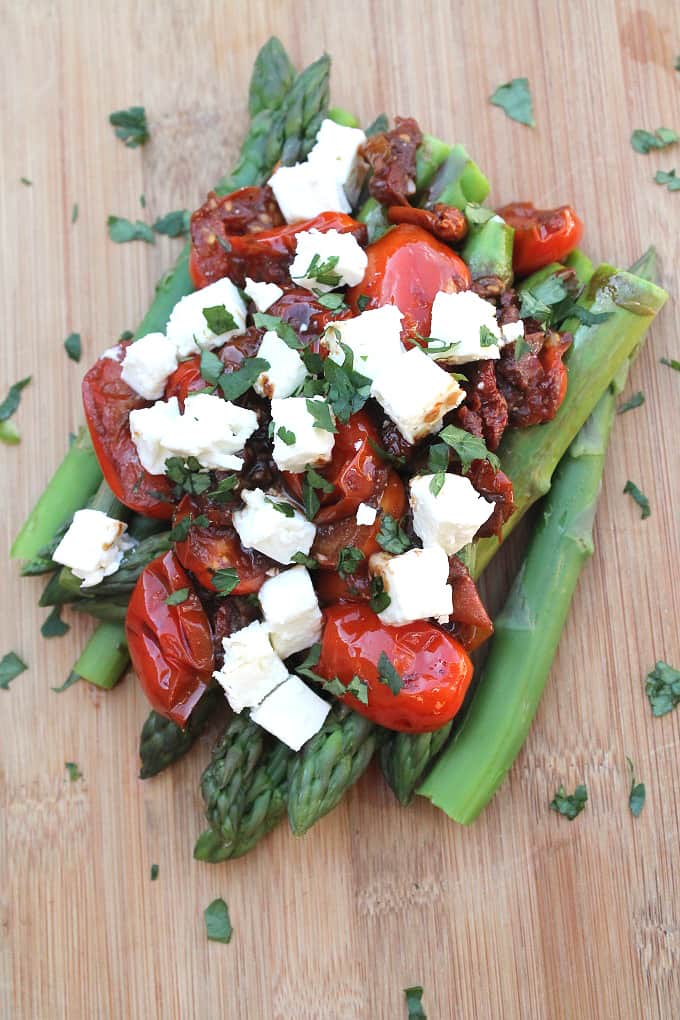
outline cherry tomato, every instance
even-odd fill
[[[497,210],[498,214],[515,229],[513,252],[513,270],[519,276],[525,276],[555,261],[560,262],[579,244],[583,233],[583,224],[571,206],[566,205],[554,209],[544,210],[535,209],[532,203],[524,202],[513,202]]]
[[[185,725],[193,708],[207,687],[214,668],[212,636],[208,618],[185,572],[171,550],[149,563],[140,576],[133,590],[126,617],[126,635],[132,663],[148,700],[155,710],[181,726]],[[176,605],[167,605],[167,597],[183,589],[189,589],[188,598]]]
[[[258,591],[266,579],[266,571],[275,565],[271,560],[255,551],[242,549],[238,535],[231,522],[232,516],[231,510],[224,504],[216,503],[204,498],[185,495],[177,508],[173,522],[174,526],[190,515],[194,518],[201,515],[206,516],[210,527],[191,526],[186,539],[175,543],[175,554],[184,568],[192,572],[201,585],[208,590],[216,591],[212,576],[216,571],[234,567],[239,577],[239,583],[233,590],[233,595],[248,594]]]
[[[307,343],[308,339],[314,340],[323,333],[330,322],[345,319],[352,316],[352,311],[347,308],[337,311],[332,311],[324,307],[310,291],[304,288],[290,287],[268,310],[268,314],[279,317],[292,327],[300,340],[317,353],[318,349],[314,343]]]
[[[115,349],[116,357],[100,357],[82,379],[82,395],[85,414],[94,449],[105,479],[117,498],[130,509],[156,518],[169,519],[173,514],[172,487],[165,475],[151,475],[142,466],[130,433],[129,414],[131,410],[151,406],[149,402],[138,395],[121,379],[121,365],[128,343],[119,343]]]
[[[215,232],[209,248],[209,255],[205,255],[204,246],[197,247],[193,239],[189,266],[191,278],[198,289],[227,275],[238,286],[244,286],[246,275],[257,281],[281,283],[290,282],[289,269],[295,254],[297,233],[314,229],[323,232],[334,230],[343,233],[351,232],[362,245],[366,241],[367,233],[365,225],[340,212],[324,212],[312,219],[286,226],[242,235],[226,235],[220,230]]]
[[[167,381],[164,397],[166,401],[173,396],[177,397],[182,409],[187,394],[205,389],[208,385],[201,375],[200,364],[200,355],[194,355],[180,363]],[[220,348],[213,352],[220,358],[227,372],[234,371],[240,368],[244,359],[257,354],[264,331],[251,326],[242,334],[232,337]]]
[[[358,602],[368,602],[371,597],[371,580],[368,573],[367,563],[363,561],[353,575],[345,577],[338,573],[336,569],[321,569],[313,574],[314,586],[321,606],[329,606],[337,603]]]
[[[461,706],[473,674],[472,663],[460,643],[436,625],[421,620],[401,627],[385,626],[367,605],[348,604],[329,607],[324,612],[324,628],[319,662],[314,670],[327,679],[337,677],[347,686],[356,675],[368,683],[368,705],[348,693],[341,698],[353,709],[382,726],[404,732],[429,732],[442,726],[453,718]],[[378,664],[382,652],[386,654],[404,684],[396,695],[379,679]]]
[[[350,516],[323,524],[317,524],[317,530],[311,553],[322,569],[336,570],[341,550],[347,546],[359,549],[366,559],[379,550],[377,536],[381,526],[381,513],[377,515],[375,522],[371,525],[359,525],[356,520],[356,515],[353,511]],[[402,479],[391,469],[386,469],[371,501],[373,505],[377,504],[378,508],[398,520],[402,517],[406,508],[406,497]]]
[[[397,305],[404,315],[402,334],[403,338],[429,337],[432,303],[438,291],[456,292],[470,288],[471,282],[470,273],[463,260],[448,247],[425,230],[415,225],[403,224],[393,228],[377,241],[367,247],[368,264],[364,279],[347,293],[347,301],[356,313],[360,311],[358,303],[361,295],[370,298],[366,308],[373,308],[392,303]]]

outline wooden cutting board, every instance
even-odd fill
[[[251,857],[218,867],[192,862],[192,845],[203,824],[197,781],[210,749],[207,737],[187,760],[151,782],[137,780],[137,739],[147,708],[132,675],[109,694],[81,684],[55,695],[91,628],[78,618],[61,641],[40,639],[39,580],[19,582],[16,563],[0,573],[0,654],[14,648],[31,668],[1,695],[0,1015],[15,1020],[242,1017],[251,1020],[395,1020],[406,1015],[402,988],[422,983],[429,1020],[667,1018],[680,1015],[679,714],[652,719],[642,679],[658,657],[680,665],[680,465],[680,375],[659,364],[660,355],[680,357],[677,306],[671,301],[658,320],[628,388],[645,392],[646,405],[617,420],[596,527],[596,554],[583,576],[548,688],[527,744],[495,802],[472,828],[463,830],[422,800],[403,811],[371,770],[334,813],[299,841],[282,826]],[[680,294],[680,197],[653,183],[655,170],[680,166],[680,149],[638,156],[628,142],[633,128],[680,127],[680,7],[677,3],[587,2],[364,3],[148,1],[2,0],[2,248],[0,389],[32,372],[18,417],[22,446],[0,448],[0,547],[2,555],[64,452],[68,433],[80,422],[79,379],[97,353],[140,320],[158,276],[173,261],[179,242],[114,246],[105,235],[107,213],[149,220],[174,208],[195,207],[234,157],[244,129],[248,78],[256,50],[272,32],[282,37],[298,65],[327,51],[334,56],[333,98],[367,122],[379,112],[413,114],[430,132],[465,143],[493,181],[493,202],[530,197],[540,206],[572,201],[587,224],[584,246],[593,257],[629,265],[650,242],[659,246],[666,289]],[[496,85],[520,74],[530,77],[537,125],[533,131],[510,121],[486,100]],[[128,150],[112,135],[108,112],[139,102],[147,106],[153,140],[142,150]],[[218,895],[228,901],[235,931],[229,947],[205,941],[202,911]],[[589,789],[588,809],[572,824],[547,809],[556,787],[583,781]],[[627,754],[647,787],[647,805],[637,821],[629,814]],[[489,598],[496,606],[520,553],[510,548],[493,576]],[[622,488],[629,477],[649,495],[654,513],[646,522]],[[66,359],[61,340],[71,331],[82,332],[85,353],[80,366]],[[77,761],[85,778],[70,783],[63,762]]]

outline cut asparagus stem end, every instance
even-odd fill
[[[73,672],[85,680],[104,689],[111,689],[117,684],[126,671],[130,663],[124,627],[122,623],[105,622],[98,625],[73,668]]]

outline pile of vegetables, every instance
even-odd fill
[[[514,586],[498,619],[485,666],[462,711],[442,728],[421,734],[383,729],[345,704],[335,703],[320,731],[297,753],[270,737],[245,714],[232,716],[220,736],[200,783],[209,826],[196,842],[195,858],[213,862],[243,855],[287,815],[293,832],[301,835],[336,805],[377,753],[384,776],[400,802],[407,805],[417,790],[458,822],[470,823],[491,799],[523,743],[547,679],[580,570],[592,550],[592,527],[618,392],[654,318],[668,296],[655,284],[652,255],[627,271],[606,264],[596,267],[576,247],[581,225],[566,206],[557,228],[522,203],[500,210],[501,219],[483,205],[489,191],[488,181],[463,148],[426,135],[416,147],[415,207],[396,206],[369,196],[358,213],[372,243],[382,239],[388,256],[393,223],[431,223],[436,209],[447,206],[460,213],[435,228],[468,233],[460,251],[478,293],[497,298],[521,275],[516,287],[523,315],[573,338],[566,359],[569,374],[566,395],[550,421],[506,431],[496,454],[512,485],[515,506],[494,534],[475,539],[458,556],[476,580],[523,516],[541,499],[540,518]],[[124,620],[131,593],[143,569],[170,549],[176,538],[161,520],[129,511],[105,483],[89,433],[82,428],[12,546],[12,556],[24,560],[23,575],[49,575],[40,605],[69,606],[100,621],[67,682],[83,679],[103,688],[113,688],[129,666]],[[255,63],[249,95],[250,126],[235,169],[218,183],[217,194],[265,182],[279,162],[289,165],[306,157],[324,117],[354,125],[349,113],[328,109],[330,60],[324,56],[297,76],[281,44],[274,38],[263,47]],[[74,575],[51,558],[74,513],[87,506],[124,521],[136,541],[119,570],[91,589],[82,589]],[[153,710],[144,724],[140,740],[141,778],[152,777],[185,754],[225,700],[220,691],[208,686],[183,726]],[[176,301],[194,289],[190,269],[190,247],[186,244],[172,270],[161,281],[134,338],[163,331]],[[381,117],[365,133],[379,137],[388,123]],[[565,253],[551,245],[557,235],[566,244]],[[300,668],[315,669],[313,658]]]

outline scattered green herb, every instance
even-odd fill
[[[490,329],[483,324],[480,328],[480,348],[487,348],[498,344],[498,339]]]
[[[81,337],[79,333],[72,333],[64,340],[64,347],[70,359],[76,362],[80,361],[82,350]]]
[[[295,514],[293,506],[286,502],[278,502],[266,496],[266,502],[270,504],[273,508],[287,518],[293,518]]]
[[[339,343],[345,357],[341,366],[330,358],[326,358],[323,362],[323,373],[327,388],[327,396],[337,418],[342,422],[347,422],[352,414],[362,409],[370,395],[371,380],[364,376],[354,368],[354,358],[353,353],[347,345]]]
[[[334,288],[340,285],[341,277],[338,273],[334,271],[339,261],[339,256],[331,256],[322,262],[317,252],[312,258],[307,269],[301,278],[309,280],[313,280],[322,285]]]
[[[333,420],[329,404],[322,400],[308,398],[306,401],[307,410],[314,420],[314,427],[332,433],[336,433],[337,429]]]
[[[228,595],[238,586],[240,579],[236,569],[232,568],[224,568],[214,572],[212,579],[215,588],[219,595],[224,596]]]
[[[382,612],[391,604],[391,598],[388,593],[384,590],[384,584],[383,580],[380,576],[376,575],[371,578],[370,593],[370,608],[377,614]]]
[[[646,154],[653,150],[662,149],[678,141],[680,137],[674,130],[660,126],[656,131],[652,132],[642,129],[637,129],[633,131],[630,140],[632,146],[635,151],[642,154]]]
[[[499,86],[488,99],[492,105],[498,106],[505,112],[507,116],[519,123],[529,126],[535,126],[531,93],[528,78],[521,76]]]
[[[327,494],[333,492],[335,486],[322,476],[312,467],[308,467],[305,472],[302,482],[302,487],[303,503],[306,515],[311,521],[320,508],[320,500],[316,493],[316,489]]]
[[[394,554],[400,554],[410,549],[412,544],[401,522],[388,513],[383,513],[381,517],[380,529],[376,537],[379,545],[387,552]]]
[[[72,208],[71,223],[75,224],[78,218],[79,212],[79,207],[77,203],[74,203]]]
[[[228,906],[221,897],[212,901],[204,912],[207,938],[212,941],[228,944],[232,938],[233,930],[230,920]]]
[[[631,813],[634,817],[639,817],[645,804],[646,792],[645,783],[636,783],[633,762],[628,756],[626,759],[629,769],[631,782],[628,802]]]
[[[300,350],[304,346],[298,338],[292,326],[280,317],[260,312],[256,312],[253,317],[254,326],[268,330],[272,330],[291,348],[295,350]]]
[[[190,218],[187,210],[176,210],[170,212],[159,218],[153,223],[152,228],[156,233],[175,238],[182,236],[188,233],[190,224]]]
[[[209,527],[209,519],[204,515],[199,515],[195,517],[189,514],[178,522],[171,530],[168,535],[169,540],[174,543],[185,541],[191,528],[194,527]]]
[[[305,566],[309,570],[313,570],[318,569],[319,565],[316,559],[298,550],[291,558],[291,562],[296,564]]]
[[[437,472],[432,477],[429,484],[429,490],[435,497],[439,495],[445,483],[446,475],[444,472]]]
[[[71,627],[61,619],[61,612],[62,606],[55,605],[41,626],[41,635],[45,638],[61,637],[67,633]]]
[[[190,588],[184,587],[172,592],[165,600],[165,604],[168,606],[174,606],[182,604],[188,599],[190,592]]]
[[[150,226],[138,220],[134,222],[126,218],[110,215],[107,220],[108,231],[110,239],[116,243],[125,243],[138,240],[142,240],[151,244],[155,243],[155,236]]]
[[[245,358],[236,372],[224,372],[219,380],[219,385],[226,400],[234,400],[241,396],[251,388],[260,374],[270,369],[270,363],[265,359],[257,357]]]
[[[660,717],[667,714],[680,704],[680,672],[664,661],[657,661],[653,670],[648,673],[646,680],[646,692],[654,717]]]
[[[430,473],[442,473],[447,471],[449,464],[449,446],[444,443],[436,443],[431,446],[428,452],[428,469]]]
[[[190,457],[185,461],[180,457],[171,457],[166,460],[165,467],[166,476],[175,484],[175,493],[178,497],[182,491],[192,495],[200,495],[208,490],[211,484],[211,478],[209,473],[202,470],[199,461],[194,457]]]
[[[665,356],[660,359],[660,363],[675,370],[676,371],[680,371],[680,360],[666,358]]]
[[[29,376],[12,385],[9,390],[6,398],[0,405],[0,422],[7,420],[17,411],[21,400],[21,394],[23,390],[31,381],[31,377]]]
[[[342,548],[339,555],[337,569],[339,574],[344,577],[354,574],[365,557],[364,553],[356,547],[352,546],[347,546]]]
[[[232,313],[227,310],[224,304],[203,308],[202,313],[208,327],[215,335],[220,335],[238,329],[237,324]]]
[[[140,206],[143,208],[146,208],[146,197],[144,193],[141,193],[139,197]]]
[[[221,360],[214,352],[204,348],[201,352],[200,359],[200,373],[202,377],[213,386],[217,384],[224,371],[224,366]]]
[[[357,301],[357,306],[360,313],[364,312],[371,300],[369,296],[365,294],[359,294]]]
[[[8,690],[11,682],[29,667],[13,652],[8,652],[0,661],[0,689],[4,690]]]
[[[473,460],[479,459],[488,461],[497,471],[500,466],[499,458],[487,449],[483,439],[472,435],[464,430],[450,424],[439,433],[439,438],[454,450],[460,459],[463,472],[467,473]]]
[[[121,333],[119,337],[119,341],[123,341],[132,340],[134,337],[134,333],[130,330],[126,330]]]
[[[617,410],[617,414],[622,414],[643,405],[645,402],[645,398],[642,391],[638,391],[629,398],[618,406]]]
[[[575,318],[582,324],[588,326],[592,326],[600,324],[610,318],[613,312],[592,312],[586,308],[573,302],[565,308],[555,320],[557,322],[562,322],[571,317]]]
[[[68,689],[82,679],[78,674],[72,671],[62,685],[55,687],[51,687],[51,690],[56,693],[61,693]]]
[[[566,795],[563,785],[560,785],[559,789],[550,804],[550,808],[560,814],[568,818],[570,821],[575,819],[583,810],[588,799],[587,790],[585,785],[578,785],[572,795]]]
[[[404,684],[403,680],[394,667],[386,653],[382,652],[378,660],[377,669],[378,667],[378,677],[379,681],[389,687],[391,693],[395,696],[399,694]]]
[[[412,986],[404,990],[405,999],[408,1011],[408,1016],[407,1020],[428,1020],[422,1005],[423,988],[420,986]]]
[[[376,442],[370,438],[368,441],[372,450],[384,461],[391,464],[396,467],[403,467],[406,463],[406,457],[391,454]]]
[[[150,875],[151,881],[155,881],[158,879],[159,871],[159,864],[151,864]]]
[[[323,307],[331,311],[344,311],[347,307],[344,301],[344,295],[337,293],[329,293],[325,294],[321,293],[321,294],[316,295],[317,302]]]
[[[668,171],[658,171],[655,175],[654,179],[657,184],[667,186],[669,191],[676,191],[680,190],[680,177],[677,176],[675,169]]]
[[[113,112],[108,119],[115,130],[116,137],[122,140],[127,147],[134,148],[147,142],[149,138],[145,109],[143,106],[134,106],[127,109]]]
[[[33,182],[25,176],[21,176],[23,177],[20,177],[20,181],[23,185],[28,186],[32,186]]]
[[[281,425],[276,432],[277,437],[286,445],[291,446],[296,442],[296,437],[295,433]]]
[[[84,777],[79,768],[77,764],[73,762],[65,762],[65,767],[68,772],[69,779],[72,783]]]
[[[236,488],[239,480],[236,474],[229,474],[219,482],[216,488],[208,493],[209,498],[216,502],[221,503],[229,502],[234,497]]]
[[[384,113],[380,113],[365,130],[366,137],[370,137],[387,131],[389,127],[389,123],[387,115]],[[680,62],[680,57],[678,59]]]
[[[647,519],[651,514],[651,509],[649,501],[645,494],[641,491],[637,485],[630,480],[625,483],[623,492],[631,495],[633,499],[641,509],[641,519]]]

